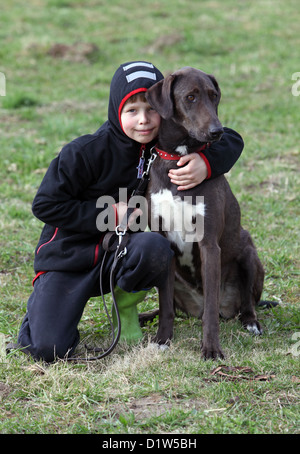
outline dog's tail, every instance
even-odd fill
[[[257,306],[262,308],[265,309],[270,309],[277,306],[278,304],[279,306],[279,303],[274,301],[272,301],[260,300],[257,305]]]

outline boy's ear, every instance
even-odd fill
[[[176,76],[171,74],[164,79],[158,82],[148,89],[146,93],[146,98],[149,104],[159,113],[162,118],[167,119],[171,118],[173,114],[172,85],[172,84]]]

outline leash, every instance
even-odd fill
[[[128,221],[135,208],[129,206],[120,224],[116,227],[114,232],[110,232],[106,233],[103,239],[102,246],[105,251],[100,268],[100,292],[107,317],[109,321],[112,333],[112,340],[110,345],[106,350],[102,348],[84,346],[88,351],[101,352],[101,354],[96,356],[82,357],[70,357],[65,359],[68,361],[93,361],[101,359],[109,355],[117,345],[121,334],[121,324],[119,312],[114,292],[115,284],[115,276],[119,262],[127,253],[127,249],[126,246],[129,240],[130,236],[128,229]],[[115,252],[113,261],[110,272],[110,289],[112,297],[113,306],[117,317],[117,328],[116,333],[105,301],[103,289],[103,270],[107,255],[109,252]],[[130,198],[134,196],[141,196],[145,194],[149,179],[150,169],[157,156],[154,146],[150,151],[150,157],[148,161],[146,170],[141,174],[140,181],[137,188],[132,193]]]

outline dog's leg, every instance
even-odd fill
[[[241,314],[240,316],[242,324],[248,331],[256,335],[262,334],[262,329],[258,321],[255,309],[255,305],[259,302],[263,288],[264,272],[262,265],[259,259],[254,245],[249,234],[246,230],[242,230],[241,235],[241,240],[243,245],[242,254],[239,258],[241,290]]]
[[[175,258],[173,258],[170,268],[170,270],[167,281],[166,280],[165,285],[159,288],[159,325],[157,333],[153,340],[155,342],[161,345],[166,343],[168,346],[173,335],[173,326],[175,314],[174,307],[174,292],[175,270]]]
[[[201,272],[203,285],[204,301],[204,311],[202,319],[203,327],[202,354],[205,359],[214,359],[218,357],[224,358],[224,355],[221,349],[219,341],[219,303],[220,293],[221,271],[221,250],[217,244],[211,246],[206,244],[204,245],[200,243],[201,265]]]

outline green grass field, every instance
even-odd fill
[[[300,100],[293,74],[299,72],[300,12],[297,0],[200,0],[123,1],[79,0],[13,0],[0,6],[0,93],[7,92],[0,99],[0,276],[1,294],[0,317],[0,434],[74,434],[87,433],[110,434],[299,434],[300,330],[299,285],[299,184]],[[120,63],[139,59],[151,60],[165,74],[184,66],[193,66],[215,75],[221,87],[222,97],[219,113],[222,123],[237,130],[245,140],[244,153],[227,177],[241,205],[243,226],[251,232],[266,271],[264,298],[281,302],[277,308],[269,311],[259,310],[259,317],[264,329],[263,337],[253,337],[242,329],[238,320],[221,321],[221,342],[227,358],[223,361],[203,361],[200,356],[201,321],[181,316],[176,317],[174,338],[170,350],[162,352],[153,348],[147,339],[156,331],[157,321],[144,328],[144,342],[134,347],[119,345],[112,355],[102,361],[85,364],[60,362],[50,365],[35,363],[20,354],[5,357],[4,346],[7,341],[15,341],[31,290],[34,250],[43,225],[31,214],[31,203],[48,165],[64,144],[77,136],[95,131],[106,119],[110,79]],[[109,327],[100,299],[93,298],[87,305],[80,327],[83,344],[102,345],[108,342]],[[141,310],[157,307],[157,295],[153,292],[141,306]]]

